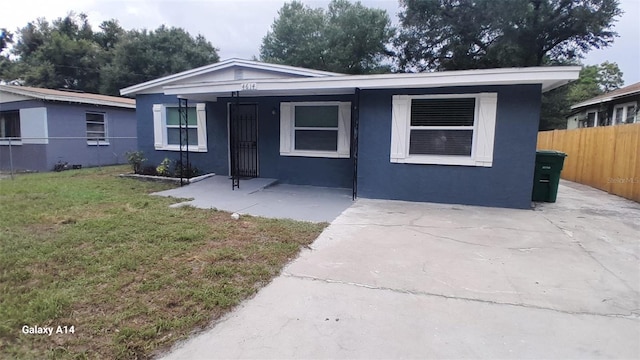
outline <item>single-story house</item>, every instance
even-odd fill
[[[15,171],[52,171],[57,164],[64,163],[71,165],[94,166],[127,163],[125,152],[137,149],[136,130],[135,100],[128,98],[59,90],[9,85],[0,85],[0,170],[9,170],[12,166]]]
[[[571,113],[567,118],[567,129],[616,125],[625,124],[640,123],[640,115],[638,115],[638,103],[640,103],[640,82],[606,93],[584,101],[571,106]]]
[[[176,160],[188,152],[190,162],[202,171],[233,176],[274,178],[283,183],[333,187],[352,188],[355,197],[466,204],[530,209],[538,125],[542,93],[578,78],[580,67],[511,68],[407,74],[349,75],[236,59],[231,59],[136,85],[121,90],[121,95],[135,96],[139,148],[152,163],[157,164],[166,157]]]

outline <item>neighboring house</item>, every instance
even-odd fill
[[[0,85],[0,170],[8,170],[12,164],[14,169],[20,171],[51,171],[58,162],[66,162],[70,165],[90,166],[127,163],[125,152],[137,149],[135,109],[135,100],[120,97],[11,85]]]
[[[408,74],[348,75],[236,59],[232,59],[121,89],[121,95],[136,96],[139,147],[153,165],[168,157],[177,161],[180,152],[179,103],[187,99],[188,130],[183,137],[183,152],[188,151],[191,163],[202,171],[223,175],[274,178],[283,183],[352,188],[355,195],[368,198],[392,199],[520,208],[530,208],[536,145],[542,93],[578,78],[580,67],[553,67],[475,70]]]
[[[638,105],[640,102],[640,82],[598,96],[571,106],[571,113],[567,119],[567,129],[604,126],[636,123],[640,123],[640,117],[638,114]]]

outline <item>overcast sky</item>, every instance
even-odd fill
[[[95,27],[104,21],[115,17],[125,29],[138,28],[156,29],[161,24],[184,28],[193,35],[200,33],[219,49],[221,59],[235,57],[247,59],[258,55],[262,37],[266,34],[283,4],[284,0],[103,0],[13,0],[10,7],[5,5],[0,14],[0,26],[14,31],[39,17],[44,17],[50,21],[56,18],[65,16],[71,10],[88,14],[90,23]],[[610,48],[591,51],[583,61],[586,64],[598,64],[605,61],[616,62],[623,72],[626,86],[640,81],[640,0],[619,0],[624,13],[616,24],[614,29],[621,35]],[[395,23],[397,22],[398,0],[361,0],[366,6],[386,9]],[[303,2],[314,7],[326,7],[328,0],[304,0]]]

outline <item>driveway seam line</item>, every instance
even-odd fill
[[[391,291],[397,293],[424,296],[428,296],[456,300],[468,301],[488,304],[493,305],[504,305],[508,306],[550,311],[570,315],[583,315],[623,319],[640,321],[640,314],[633,312],[626,314],[606,314],[575,311],[577,312],[556,309],[533,305],[504,302],[501,302],[479,299],[453,296],[421,291],[395,289],[393,288],[376,286],[346,281],[319,278],[305,275],[299,275],[283,272],[282,275],[286,277],[295,278],[302,280],[324,282],[330,284],[337,284],[348,285],[373,290]]]
[[[555,231],[545,231],[535,230],[521,229],[505,227],[493,226],[490,227],[474,226],[446,227],[447,226],[431,226],[411,224],[384,224],[362,223],[332,223],[332,225],[349,226],[364,226],[387,227],[404,227],[402,228],[413,227],[431,229],[463,230],[472,229],[483,229],[492,230],[496,229],[505,230],[511,230],[519,232],[544,233],[555,233]]]

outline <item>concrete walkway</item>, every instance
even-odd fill
[[[240,358],[394,358],[554,358],[558,359],[613,358],[640,359],[640,205],[585,186],[563,182],[557,204],[541,204],[534,210],[515,210],[391,201],[359,200],[334,221],[309,249],[287,267],[279,277],[209,330],[181,344],[167,355],[165,359]]]
[[[198,182],[181,187],[156,193],[153,195],[193,199],[173,206],[180,206],[189,205],[200,208],[215,209],[271,218],[287,218],[296,220],[316,222],[331,222],[347,208],[353,204],[351,189],[329,188],[281,184],[277,184],[276,179],[255,178],[240,181],[240,189],[231,190],[231,180],[225,176],[214,176]]]

